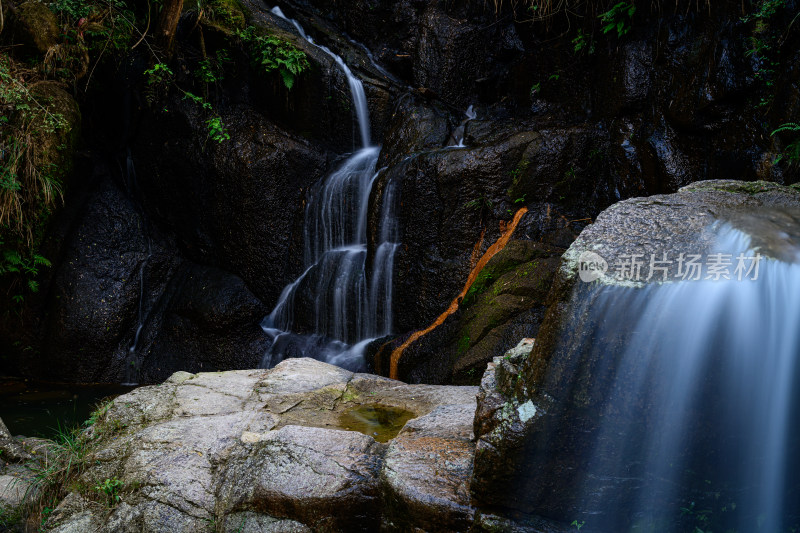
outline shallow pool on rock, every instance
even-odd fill
[[[380,405],[367,405],[355,407],[342,413],[339,418],[338,424],[341,429],[360,432],[372,437],[379,442],[387,442],[396,436],[408,420],[417,417],[415,413],[395,407]]]

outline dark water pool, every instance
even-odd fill
[[[91,412],[100,402],[107,398],[112,398],[129,391],[135,387],[126,387],[115,384],[99,384],[87,385],[44,383],[22,380],[0,378],[0,416],[12,434],[52,438],[62,429],[72,428],[81,424],[88,419]]]

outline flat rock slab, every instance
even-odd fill
[[[162,531],[171,533],[208,530],[270,532],[411,530],[426,531],[467,531],[473,517],[469,494],[473,455],[472,426],[476,405],[477,387],[410,385],[374,375],[357,374],[311,359],[288,359],[272,369],[193,374],[178,372],[161,385],[143,387],[115,399],[85,436],[97,442],[79,485],[90,488],[106,479],[120,479],[124,484],[121,501],[111,510],[98,508],[96,491],[69,495],[58,508],[48,526],[52,531],[78,531],[86,527],[103,532]],[[352,424],[362,407],[378,414],[375,419]],[[384,423],[394,428],[387,443],[377,442],[372,435],[386,436],[385,429],[369,425]],[[381,419],[381,413],[403,413],[402,421]]]

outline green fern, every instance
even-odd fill
[[[251,58],[254,64],[262,68],[264,72],[269,73],[277,71],[281,77],[284,85],[287,89],[291,90],[298,76],[311,67],[306,54],[290,43],[273,35],[258,35],[254,27],[250,26],[236,33],[241,40],[249,46]]]
[[[790,132],[796,135],[785,147],[780,155],[778,155],[774,161],[775,164],[779,163],[782,159],[787,158],[792,164],[800,160],[800,136],[796,136],[800,131],[800,123],[792,122],[788,122],[781,125],[769,135],[774,136],[779,133]]]

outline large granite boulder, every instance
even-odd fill
[[[64,532],[89,527],[105,532],[164,531],[203,531],[211,524],[224,531],[467,531],[473,516],[469,490],[474,449],[471,430],[475,409],[476,387],[410,385],[373,375],[356,374],[310,359],[288,359],[272,369],[192,374],[180,371],[161,385],[138,388],[106,405],[81,438],[90,448],[82,473],[69,487],[72,492],[56,508],[46,525],[46,530]],[[107,481],[120,484],[110,500],[103,491],[93,488]]]

